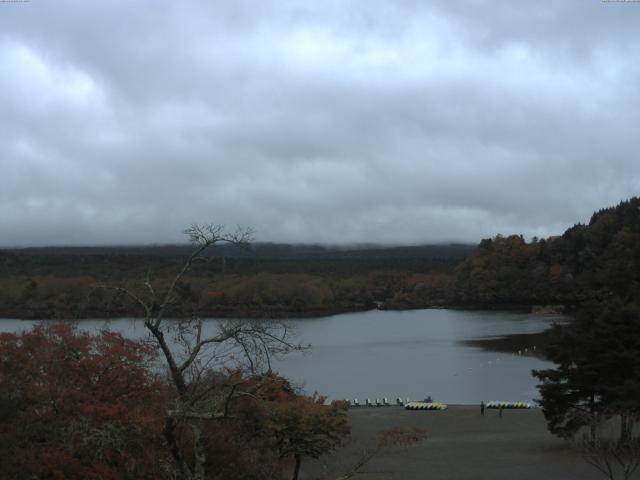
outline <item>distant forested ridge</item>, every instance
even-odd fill
[[[222,245],[211,250],[209,261],[198,264],[179,286],[181,310],[171,312],[176,316],[200,315],[213,316],[291,316],[320,315],[373,308],[383,302],[388,308],[413,308],[444,304],[449,295],[454,267],[476,247],[469,244],[451,244],[393,247],[370,245],[343,247],[258,243],[245,250]],[[167,285],[193,247],[186,245],[157,245],[120,247],[48,247],[0,250],[0,317],[29,318],[72,318],[128,316],[137,314],[136,305],[126,298],[96,287],[101,283],[124,284],[132,288],[150,275],[160,288]]]
[[[387,259],[419,259],[444,260],[464,258],[476,247],[470,243],[429,244],[412,246],[388,246],[373,244],[361,244],[336,246],[313,244],[292,244],[257,242],[244,249],[232,245],[220,244],[206,254],[211,258],[229,257],[234,259],[261,260],[340,260],[363,259],[374,260]],[[186,244],[110,246],[63,246],[8,248],[0,250],[0,255],[7,254],[21,255],[25,258],[49,258],[49,262],[54,257],[94,257],[98,256],[111,257],[177,257],[184,258],[192,252],[193,246]]]
[[[257,243],[244,250],[223,246],[212,249],[209,261],[198,264],[179,286],[180,309],[170,312],[176,316],[250,316],[255,317],[310,316],[376,308],[401,309],[435,307],[490,308],[529,308],[539,305],[577,307],[587,301],[606,301],[614,296],[624,302],[640,301],[640,198],[634,198],[594,213],[588,225],[576,224],[560,236],[527,241],[520,235],[503,236],[482,240],[478,246],[459,244],[388,247],[369,245],[342,247]],[[192,248],[184,245],[121,247],[53,247],[0,250],[0,317],[27,318],[77,318],[131,316],[139,313],[135,304],[126,298],[97,287],[102,283],[119,284],[134,288],[149,274],[159,288],[168,287],[168,283]]]
[[[558,304],[576,306],[588,300],[606,300],[615,296],[626,302],[640,301],[640,198],[634,197],[613,207],[600,210],[592,215],[588,225],[578,224],[570,228],[561,236],[525,241],[522,236],[513,235],[482,240],[477,249],[456,268],[451,302],[460,305],[478,305],[497,306],[511,304],[529,305],[540,304]]]

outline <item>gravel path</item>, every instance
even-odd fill
[[[484,479],[509,480],[598,480],[605,478],[586,462],[565,442],[548,433],[541,410],[504,410],[502,419],[496,410],[488,410],[482,418],[478,406],[451,406],[446,411],[408,411],[398,407],[361,408],[348,411],[353,433],[348,444],[333,454],[317,460],[304,459],[300,479],[335,479],[349,470],[365,449],[371,449],[376,443],[376,432],[395,427],[421,427],[426,431],[427,439],[414,446],[388,448],[375,456],[352,480],[427,480],[480,480]]]

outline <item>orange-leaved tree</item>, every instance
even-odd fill
[[[346,414],[348,407],[347,401],[335,401],[329,405],[325,405],[326,398],[316,393],[310,396],[296,393],[287,380],[274,374],[270,374],[270,381],[264,383],[259,394],[264,401],[262,409],[266,418],[265,424],[268,432],[272,435],[276,450],[282,458],[293,458],[294,463],[292,480],[298,480],[302,457],[318,458],[322,455],[330,452],[342,444],[343,440],[350,432]]]

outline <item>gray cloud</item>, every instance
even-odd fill
[[[27,3],[0,3],[0,245],[144,243],[180,241],[182,228],[196,221],[255,226],[259,240],[289,241],[418,243],[455,240],[474,242],[497,233],[546,236],[588,219],[591,212],[640,192],[639,136],[640,113],[640,38],[636,33],[640,4],[574,0],[560,2],[498,1],[435,1],[223,2],[97,2],[32,0]]]

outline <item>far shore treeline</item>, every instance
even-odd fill
[[[613,295],[627,302],[637,301],[640,294],[640,199],[636,197],[594,213],[588,224],[577,224],[556,237],[524,239],[520,234],[483,239],[477,247],[462,244],[391,247],[362,246],[350,248],[264,244],[255,244],[244,250],[227,246],[213,248],[208,261],[199,263],[179,285],[180,311],[170,312],[175,316],[253,316],[257,317],[310,316],[376,308],[402,309],[433,307],[534,309],[549,305],[572,309],[589,300],[605,300]],[[169,282],[189,246],[151,246],[147,247],[56,247],[0,250],[0,318],[71,318],[139,316],[136,305],[125,297],[98,287],[102,283],[115,283],[133,286],[150,274],[156,283]]]

